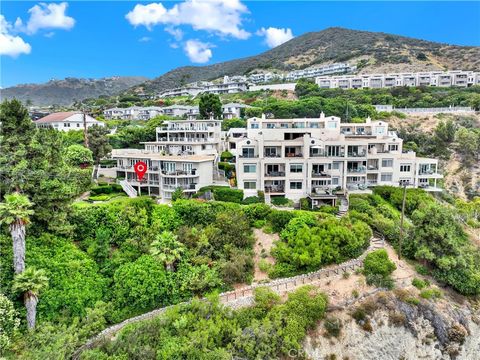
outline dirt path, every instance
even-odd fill
[[[254,270],[254,278],[253,282],[257,283],[262,281],[268,279],[268,273],[261,271],[259,265],[261,260],[265,260],[268,264],[274,264],[274,259],[271,255],[270,252],[274,242],[280,239],[279,238],[278,234],[269,234],[265,233],[262,229],[254,229],[255,244],[254,247],[254,261],[255,265]]]

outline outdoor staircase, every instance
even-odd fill
[[[130,198],[134,198],[138,196],[138,193],[127,180],[120,180],[119,183],[124,191]]]
[[[384,238],[380,233],[374,232],[373,236],[370,241],[370,244],[369,249],[372,250],[376,250],[384,247]]]
[[[340,204],[339,206],[339,210],[336,216],[339,220],[341,218],[348,212],[349,204],[348,199],[347,197],[342,195],[342,196],[339,197]]]

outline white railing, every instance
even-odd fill
[[[138,193],[127,180],[120,180],[119,183],[122,187],[122,188],[129,197],[133,198],[138,196]]]

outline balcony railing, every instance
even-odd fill
[[[364,168],[347,168],[347,172],[352,173],[365,173],[366,171],[366,169]]]
[[[198,175],[196,170],[188,171],[178,170],[172,171],[168,171],[162,170],[162,174],[169,176],[193,176]]]
[[[174,137],[170,137],[169,139],[165,137],[161,137],[163,138],[159,138],[158,141],[169,142],[180,142],[195,143],[212,142],[217,141],[213,138],[188,138]]]
[[[269,185],[265,185],[265,192],[272,193],[283,193],[284,191],[284,186]]]
[[[268,153],[270,154],[265,153],[264,156],[264,157],[275,158],[280,158],[281,156],[281,154],[277,153],[278,154],[274,154]]]
[[[265,175],[268,177],[281,177],[285,176],[285,172],[283,171],[267,171]]]
[[[303,154],[299,153],[285,153],[285,157],[303,157]]]
[[[437,174],[436,170],[426,169],[428,170],[419,170],[419,175],[433,175]]]
[[[366,152],[364,151],[360,152],[350,152],[346,155],[349,157],[364,157],[366,156]]]
[[[257,158],[258,156],[259,155],[249,154],[241,154],[240,153],[239,158]]]
[[[312,177],[331,177],[331,175],[322,171],[318,172],[312,172]]]
[[[185,184],[169,185],[165,185],[164,183],[163,188],[165,190],[175,190],[178,188],[180,188],[184,190],[195,190],[197,184],[195,183],[191,183],[193,184]]]

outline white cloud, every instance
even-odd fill
[[[212,44],[204,43],[198,40],[188,40],[184,45],[184,50],[186,54],[190,60],[195,63],[203,63],[208,62],[212,55],[212,50],[211,52]]]
[[[28,10],[30,17],[25,26],[22,20],[18,17],[15,23],[15,29],[29,34],[35,34],[38,30],[45,29],[59,29],[70,30],[75,24],[75,19],[66,15],[66,10],[69,5],[65,2],[60,3],[52,3],[48,4],[44,3],[39,3]]]
[[[29,54],[31,51],[31,46],[27,43],[19,36],[16,36],[9,33],[12,28],[11,24],[7,22],[4,16],[0,14],[0,55],[10,56],[15,58],[21,54]]]
[[[262,27],[258,32],[257,30],[257,35],[265,37],[265,43],[271,48],[278,46],[286,42],[294,37],[290,28],[278,28],[270,27],[266,29]]]
[[[141,38],[137,41],[142,42],[148,42],[152,40],[152,38],[150,37],[145,36]]]
[[[181,29],[170,27],[166,27],[165,30],[167,32],[173,36],[176,41],[178,41],[182,40],[184,34],[183,33]]]
[[[150,29],[155,25],[160,24],[171,26],[189,25],[196,30],[202,30],[240,39],[246,39],[251,35],[242,28],[242,15],[249,12],[247,7],[238,0],[187,0],[179,4],[176,4],[169,9],[165,8],[162,3],[138,4],[126,15],[126,19],[134,26],[138,26],[142,25]]]

